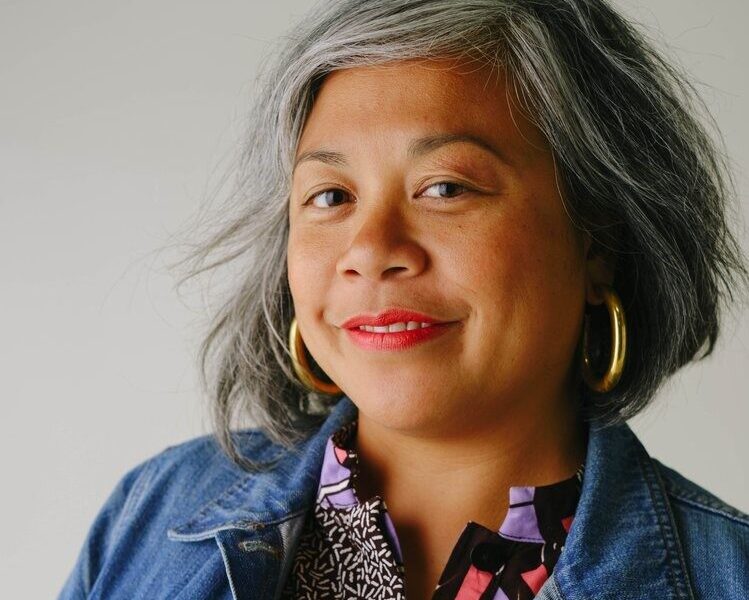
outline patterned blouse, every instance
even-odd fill
[[[384,500],[378,495],[360,503],[356,495],[353,482],[358,474],[358,458],[354,445],[358,420],[353,420],[331,435],[327,442],[314,510],[310,511],[301,536],[292,568],[281,598],[285,600],[312,599],[318,600],[363,598],[405,600],[405,574],[399,541]],[[562,551],[580,495],[584,467],[583,463],[572,477],[544,486],[511,486],[509,492],[509,508],[498,532],[470,520],[458,538],[432,596],[432,600],[524,600],[534,598],[554,567]]]

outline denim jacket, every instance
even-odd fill
[[[273,467],[260,474],[248,474],[229,460],[208,434],[168,448],[127,472],[112,492],[92,524],[75,565],[57,600],[90,598],[96,600],[171,599],[257,600],[278,598],[291,568],[306,515],[314,500],[327,439],[340,426],[356,417],[358,408],[344,395],[318,430],[290,451],[271,442],[259,429],[245,429],[238,435],[242,453],[262,462],[281,457]],[[746,600],[749,596],[749,517],[652,457],[626,423],[604,428],[590,426],[583,484],[575,518],[562,553],[552,573],[535,597],[539,600],[668,600],[697,599]]]

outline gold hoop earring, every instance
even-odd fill
[[[334,383],[328,383],[318,378],[311,372],[309,364],[304,351],[304,344],[297,323],[296,316],[291,321],[289,336],[289,344],[291,351],[293,367],[297,375],[306,388],[315,392],[332,395],[337,395],[343,391]]]
[[[611,351],[609,367],[602,377],[597,378],[593,372],[590,358],[587,351],[588,329],[589,323],[586,315],[583,336],[583,354],[582,375],[587,385],[593,390],[600,393],[611,391],[617,384],[621,377],[625,363],[627,342],[625,317],[623,308],[619,297],[612,287],[607,285],[603,285],[598,288],[602,294],[609,313],[609,319],[612,332],[611,339]]]

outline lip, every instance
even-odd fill
[[[354,328],[345,329],[346,333],[354,344],[366,350],[389,351],[404,350],[416,345],[433,339],[455,329],[460,321],[432,323],[429,327],[403,331],[382,333],[370,332]]]
[[[446,324],[451,322],[442,321],[423,313],[401,308],[390,308],[376,315],[361,314],[350,318],[343,323],[341,327],[347,329],[357,329],[360,325],[379,326],[383,326],[401,322],[406,322],[410,321],[434,324]]]
[[[352,342],[363,349],[384,351],[393,350],[403,350],[413,346],[433,339],[453,329],[461,321],[442,321],[427,314],[402,308],[390,308],[376,315],[361,314],[348,319],[342,325]],[[408,322],[429,323],[429,327],[403,331],[382,333],[365,331],[358,328],[362,325],[377,326],[385,326],[400,322]]]

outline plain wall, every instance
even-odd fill
[[[191,215],[237,143],[258,62],[269,46],[309,5],[304,2],[189,2],[172,0],[120,2],[27,0],[0,4],[0,376],[3,412],[0,422],[3,492],[0,501],[5,517],[0,576],[4,597],[53,598],[70,572],[95,513],[125,471],[165,447],[209,431],[204,401],[200,396],[195,355],[205,321],[198,295],[180,299],[163,264],[176,256],[161,250]],[[652,454],[737,507],[749,512],[749,435],[749,311],[725,320],[723,335],[713,356],[674,377],[651,408],[629,422]],[[749,162],[749,83],[745,63],[749,50],[745,29],[749,7],[744,1],[631,0],[617,3],[671,46],[673,55],[691,71],[723,130],[737,174],[744,222],[748,216],[746,166]],[[745,249],[748,245],[743,223],[738,225]]]

